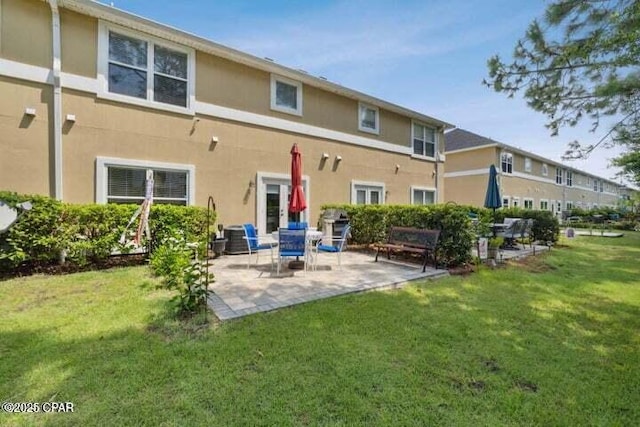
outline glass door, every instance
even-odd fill
[[[257,198],[257,216],[256,221],[259,234],[268,234],[281,228],[286,228],[289,221],[294,221],[296,217],[288,212],[288,207],[291,190],[290,180],[279,176],[259,176],[259,182]],[[307,221],[308,213],[308,209],[300,214],[300,221]],[[308,192],[307,181],[303,179],[303,186],[306,198]]]
[[[277,230],[281,227],[286,228],[289,215],[288,214],[288,204],[290,189],[289,191],[290,186],[286,184],[266,183],[266,204],[265,208],[266,216],[266,232],[267,234]]]

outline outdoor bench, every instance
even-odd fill
[[[390,259],[391,252],[414,253],[423,255],[423,273],[426,269],[426,266],[429,254],[433,256],[433,264],[437,269],[436,247],[440,234],[440,230],[432,230],[407,227],[400,227],[392,226],[390,229],[387,242],[374,244],[377,249],[375,260],[377,262],[380,251],[386,249],[387,253],[387,258]]]

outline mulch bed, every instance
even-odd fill
[[[17,277],[29,276],[35,274],[58,275],[87,271],[101,270],[120,267],[143,265],[147,263],[148,258],[148,254],[130,254],[126,255],[115,255],[99,262],[89,263],[85,265],[78,265],[66,262],[62,264],[56,263],[25,263],[16,268],[6,271],[0,271],[0,280],[6,280]]]

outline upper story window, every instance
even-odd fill
[[[566,172],[566,185],[568,186],[572,186],[573,184],[573,176],[572,171],[568,170]]]
[[[599,192],[603,192],[604,183],[605,182],[601,181],[599,183]]]
[[[563,182],[563,170],[560,168],[556,168],[556,184],[560,184],[560,186]]]
[[[543,176],[548,176],[548,165],[545,163],[543,163],[541,168],[541,172]]]
[[[532,162],[531,158],[525,157],[524,162],[524,168],[525,172],[531,172],[532,168]]]
[[[124,29],[100,22],[99,61],[98,67],[99,77],[103,82],[98,95],[125,102],[182,112],[193,109],[192,101],[194,97],[195,77],[195,54],[193,50],[147,36],[136,34]]]
[[[428,127],[414,122],[412,131],[413,149],[413,153],[417,155],[429,157],[435,157],[436,149],[436,132],[434,128]]]
[[[271,109],[291,114],[302,115],[302,83],[279,76],[273,75],[271,77]]]
[[[358,127],[360,131],[362,131],[377,134],[379,133],[379,109],[376,107],[361,103],[359,104],[358,123]]]
[[[512,173],[513,171],[513,155],[510,153],[503,152],[501,156],[501,169],[503,173]]]
[[[598,182],[595,178],[593,181],[593,191],[598,191]]]

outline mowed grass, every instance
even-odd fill
[[[74,414],[0,414],[0,425],[487,425],[639,425],[640,415],[640,234],[626,232],[623,239],[580,237],[543,256],[496,270],[484,269],[473,275],[416,284],[395,292],[378,292],[334,298],[200,329],[171,320],[167,314],[168,293],[155,288],[156,282],[143,267],[49,277],[40,276],[0,282],[0,401],[73,401]]]

